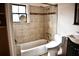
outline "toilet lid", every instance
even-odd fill
[[[49,42],[47,45],[46,43],[46,48],[54,48],[60,45],[61,43],[60,42],[53,41]]]

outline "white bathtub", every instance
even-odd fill
[[[46,46],[44,45],[48,42],[47,41],[46,39],[40,39],[38,40],[26,43],[20,44],[19,45],[20,49],[19,47],[21,54],[21,56],[38,56],[43,54],[47,52]]]

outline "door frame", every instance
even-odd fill
[[[16,47],[14,38],[13,33],[13,29],[12,20],[11,11],[12,7],[11,9],[11,4],[9,3],[5,3],[6,16],[7,29],[8,35],[9,48],[10,52],[10,56],[16,56],[17,55],[16,52]]]

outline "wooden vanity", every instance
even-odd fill
[[[68,37],[67,46],[67,54],[65,55],[70,56],[79,56],[79,35],[76,35]]]

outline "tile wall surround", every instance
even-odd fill
[[[14,30],[15,39],[16,39],[17,43],[25,43],[25,42],[30,42],[30,41],[38,40],[38,39],[47,39],[48,37],[47,36],[49,36],[46,33],[55,34],[56,31],[55,31],[56,30],[56,26],[55,27],[56,23],[53,23],[57,21],[53,21],[53,19],[56,19],[56,14],[51,14],[51,15],[30,15],[31,18],[30,18],[31,22],[30,23],[26,23],[26,22],[22,23],[21,22],[20,23],[13,23],[13,30]],[[30,6],[30,11],[31,13],[45,13],[45,12],[51,12],[53,10],[53,11],[56,11],[56,8],[55,7],[50,8],[50,7],[44,8],[43,7],[35,7],[35,6]],[[50,11],[48,11],[48,8],[50,9]],[[53,25],[53,24],[55,24]],[[55,17],[54,17],[55,16]],[[53,27],[52,27],[53,26]],[[51,30],[50,30],[51,29]]]

